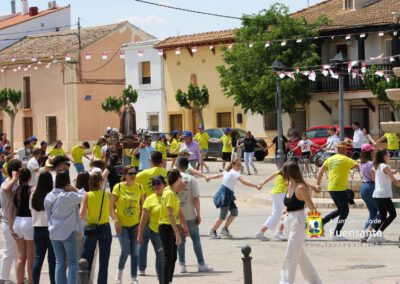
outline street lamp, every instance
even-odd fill
[[[278,136],[277,147],[278,145],[277,155],[276,159],[277,159],[278,168],[282,168],[284,161],[283,140],[282,118],[282,110],[281,89],[281,80],[279,76],[276,76],[276,97],[275,102],[276,100],[277,118],[277,122]],[[278,72],[283,70],[286,66],[281,62],[277,60],[272,63],[271,67],[272,67],[274,71]]]
[[[330,60],[334,65],[334,70],[338,72],[339,78],[339,118],[340,136],[340,140],[344,142],[344,134],[345,136],[344,129],[344,97],[344,77],[345,63],[348,61],[347,56],[340,51],[335,57]]]

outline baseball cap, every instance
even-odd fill
[[[180,133],[179,132],[178,130],[173,130],[172,133],[172,135],[176,135]]]
[[[4,152],[4,148],[2,147],[0,147],[0,154],[3,154]]]
[[[231,132],[231,128],[226,128],[225,127],[224,132],[228,133]]]
[[[361,147],[361,151],[364,152],[369,152],[374,150],[374,146],[373,148],[372,145],[367,143],[365,145],[364,143]]]
[[[204,129],[203,125],[199,125],[198,129]]]
[[[167,136],[164,134],[160,134],[160,138],[165,138]]]
[[[182,137],[192,137],[192,132],[191,132],[187,130],[186,129],[183,133]]]
[[[29,141],[33,142],[34,141],[38,141],[37,137],[35,136],[31,136],[29,139]]]

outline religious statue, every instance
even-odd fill
[[[126,104],[123,108],[120,115],[120,132],[123,136],[124,137],[132,137],[136,136],[136,113],[134,108],[134,104],[132,103],[131,102],[129,98],[126,98]]]

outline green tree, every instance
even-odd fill
[[[110,96],[105,99],[102,103],[101,105],[102,109],[106,112],[112,112],[117,113],[119,114],[123,105],[125,104],[127,98],[129,98],[131,103],[136,103],[138,98],[138,94],[136,90],[135,91],[131,85],[130,85],[125,89],[124,89],[121,96],[120,97]]]
[[[364,82],[365,87],[371,90],[373,94],[377,97],[378,100],[389,103],[390,106],[394,113],[396,121],[400,121],[400,101],[393,101],[388,98],[386,94],[386,89],[396,88],[400,88],[400,78],[399,78],[391,74],[389,82],[386,78],[375,75],[376,71],[378,70],[376,66],[372,66],[368,70],[365,77]]]
[[[187,93],[184,93],[180,88],[177,92],[175,96],[176,100],[181,107],[194,111],[197,116],[201,124],[204,128],[204,122],[202,114],[202,110],[208,105],[209,101],[209,94],[208,89],[204,84],[201,88],[196,86],[191,83],[188,87]]]
[[[15,118],[19,110],[18,105],[21,103],[22,95],[21,91],[16,90],[8,88],[3,88],[5,89],[0,89],[0,110],[5,112],[9,115],[10,119],[10,142],[12,147],[13,147],[14,137],[14,130]]]
[[[257,14],[243,16],[242,26],[235,34],[235,43],[231,49],[224,48],[223,55],[224,65],[216,67],[220,77],[220,83],[226,96],[233,98],[235,105],[240,106],[247,112],[258,113],[272,112],[276,111],[275,101],[276,87],[276,74],[271,66],[274,61],[278,60],[288,67],[314,66],[320,63],[320,57],[317,52],[317,46],[310,38],[317,36],[319,27],[329,22],[322,16],[313,23],[308,23],[303,19],[297,19],[290,16],[288,7],[281,4],[274,4],[267,10],[263,10]],[[309,83],[307,78],[299,74],[295,74],[295,80],[289,79],[282,80],[282,106],[283,112],[294,112],[296,104],[304,104],[309,103],[311,96],[308,90]],[[284,45],[276,41],[293,38]],[[266,42],[270,42],[270,47],[265,47]],[[301,43],[296,42],[297,39],[302,39]]]

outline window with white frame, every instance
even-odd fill
[[[151,84],[151,66],[150,61],[143,61],[145,62],[140,62],[140,66],[141,74],[140,83],[143,84]]]
[[[147,113],[147,120],[148,130],[151,131],[159,131],[159,113]]]

